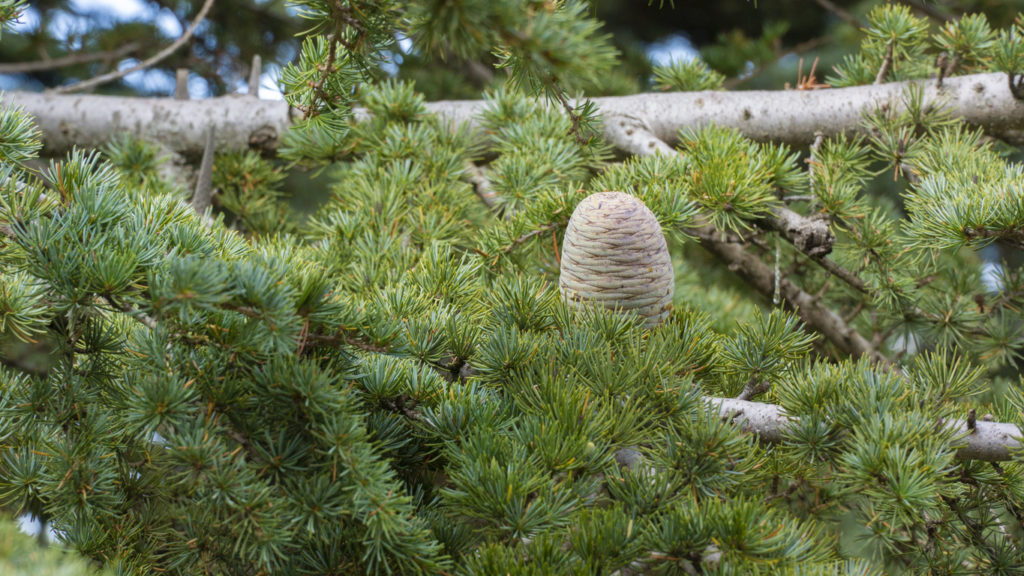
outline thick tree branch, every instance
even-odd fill
[[[966,421],[956,420],[945,424],[965,436],[966,445],[957,450],[957,458],[987,461],[1001,461],[1010,460],[1015,452],[1021,448],[1021,431],[1016,424],[981,421],[977,421],[973,430],[969,430]],[[718,408],[722,417],[738,423],[744,431],[755,433],[763,442],[776,443],[783,441],[786,430],[791,424],[791,420],[782,407],[776,405],[729,398],[708,397],[704,400]]]
[[[21,106],[36,117],[47,153],[62,154],[73,147],[94,148],[102,146],[114,136],[121,133],[160,143],[167,151],[198,159],[205,147],[207,126],[218,125],[215,144],[218,151],[243,150],[253,148],[270,154],[275,151],[282,135],[291,125],[290,110],[284,101],[256,100],[239,94],[204,100],[176,100],[169,98],[137,98],[110,96],[12,92],[4,95],[3,103]]]
[[[98,147],[119,131],[130,131],[134,136],[160,140],[179,153],[198,158],[204,146],[204,129],[213,119],[219,119],[218,150],[257,148],[272,154],[282,133],[291,125],[291,115],[286,102],[224,97],[197,101],[86,95],[64,95],[14,92],[6,94],[4,102],[21,105],[38,118],[47,150],[60,154],[73,146]],[[810,145],[819,130],[826,137],[845,131],[860,131],[863,112],[884,105],[898,109],[908,82],[898,82],[876,85],[820,90],[654,93],[593,99],[603,115],[606,133],[615,121],[638,122],[656,138],[670,144],[677,142],[679,129],[714,124],[734,128],[754,140],[783,142],[798,146]],[[1000,133],[1024,129],[1024,103],[1012,97],[1005,73],[965,75],[946,79],[940,89],[930,80],[917,80],[927,100],[943,102],[950,111],[970,124]],[[441,101],[427,104],[427,109],[460,124],[475,124],[474,116],[485,105],[484,101]],[[357,110],[357,115],[365,117],[366,111]],[[633,144],[648,145],[642,139]]]

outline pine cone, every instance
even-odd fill
[[[600,192],[587,197],[576,208],[568,224],[563,242],[559,286],[562,297],[572,304],[587,303],[611,309],[634,311],[644,318],[646,328],[657,326],[671,312],[674,284],[674,274],[665,238],[654,214],[637,198],[621,192]]]

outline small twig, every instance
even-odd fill
[[[72,54],[58,58],[31,62],[9,63],[0,63],[0,74],[17,74],[44,71],[81,64],[123,57],[141,48],[142,44],[138,42],[130,42],[112,50],[89,53]]]
[[[783,298],[807,325],[823,335],[841,350],[854,357],[865,356],[882,367],[892,367],[893,363],[836,313],[787,278],[781,278],[780,291]],[[741,276],[748,284],[767,297],[771,297],[774,286],[774,277],[772,268],[740,245],[715,242],[716,231],[710,225],[701,229],[685,228],[684,232],[701,239],[701,244],[726,264],[730,270]]]
[[[569,117],[572,124],[570,131],[578,144],[586,144],[590,139],[586,137],[581,130],[582,122],[582,116],[576,112],[565,94],[559,86],[554,78],[549,78],[548,81],[558,100]]]
[[[834,276],[846,282],[849,286],[862,293],[868,293],[868,290],[862,279],[854,273],[826,257],[819,258],[809,257],[812,261],[817,263]]]
[[[864,301],[860,301],[848,314],[843,317],[844,321],[848,323],[848,324],[852,322],[860,312],[864,309],[865,305]]]
[[[952,76],[960,64],[961,58],[959,54],[954,52],[951,58],[945,51],[936,58],[936,64],[939,68],[937,76],[937,86],[941,88],[942,87],[944,78]]]
[[[191,39],[200,23],[204,20],[212,5],[214,0],[206,0],[201,9],[182,36],[173,43],[150,58],[132,67],[123,70],[119,70],[77,83],[52,89],[56,93],[67,93],[84,90],[116,80],[135,72],[149,67],[163,60],[177,50]]]
[[[556,229],[565,224],[562,222],[553,222],[526,233],[515,239],[509,245],[502,249],[501,254],[508,254],[518,246],[539,235]]]
[[[303,121],[315,115],[317,111],[317,101],[322,100],[325,105],[330,102],[328,95],[324,92],[323,87],[330,75],[334,70],[334,65],[337,54],[337,46],[339,42],[343,42],[341,29],[342,23],[339,22],[334,34],[328,37],[329,46],[327,59],[323,65],[318,67],[322,73],[311,86],[314,98],[307,108],[303,108]]]
[[[846,10],[830,1],[831,0],[814,0],[818,5],[837,16],[840,19],[855,28],[862,28],[864,25],[858,18]]]
[[[206,145],[201,162],[197,181],[191,204],[195,212],[203,217],[211,205],[213,192],[212,177],[214,150],[214,144],[215,128],[211,125],[208,129],[206,136]]]
[[[483,169],[470,161],[466,161],[466,179],[472,184],[477,195],[484,204],[490,209],[494,209],[498,206],[497,195],[493,190],[489,180]]]
[[[124,302],[116,302],[110,295],[104,295],[103,298],[111,307],[130,316],[144,325],[151,329],[156,329],[156,322],[153,318],[130,306]]]
[[[786,51],[781,51],[777,53],[775,58],[769,61],[764,62],[755,67],[754,70],[743,75],[730,78],[723,83],[723,87],[729,90],[734,88],[745,82],[756,77],[768,67],[777,62],[783,57],[792,54],[801,54],[832,41],[831,36],[821,36],[801,43]]]
[[[936,83],[937,87],[941,88],[943,84],[943,80],[946,74],[946,70],[948,65],[948,53],[944,51],[936,57],[935,64],[937,68],[937,81]]]
[[[175,89],[173,97],[176,100],[188,100],[189,98],[188,82],[189,70],[186,68],[180,68],[176,70],[176,76]]]
[[[782,198],[783,202],[788,204],[791,203],[804,201],[811,202],[816,200],[816,196],[812,195],[793,195],[791,196],[786,196]]]
[[[754,378],[747,382],[742,391],[735,399],[748,401],[757,396],[766,392],[770,389],[770,383],[765,380],[761,380]]]
[[[536,237],[547,232],[556,230],[560,227],[565,225],[565,222],[551,222],[513,239],[510,243],[495,254],[489,254],[475,247],[469,248],[474,252],[483,258],[492,260],[495,264],[502,256],[510,253],[519,246]]]
[[[248,95],[257,98],[259,97],[259,90],[262,71],[262,65],[261,56],[257,54],[253,56],[249,79],[248,82]]]
[[[875,80],[874,84],[877,85],[883,84],[888,73],[893,64],[894,41],[890,41],[887,46],[886,53]]]

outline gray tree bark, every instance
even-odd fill
[[[681,129],[713,124],[735,128],[754,140],[783,142],[799,146],[810,144],[819,130],[826,137],[843,131],[858,130],[864,112],[878,106],[899,107],[909,82],[821,90],[655,93],[593,99],[600,106],[609,140],[623,151],[634,153],[657,145],[650,137],[674,144]],[[272,154],[277,148],[282,134],[291,126],[293,115],[284,101],[255,100],[238,95],[195,101],[152,98],[13,92],[6,94],[3,103],[20,105],[36,117],[43,132],[44,145],[50,153],[61,153],[74,146],[99,147],[118,131],[158,141],[179,154],[198,158],[205,143],[205,127],[216,124],[218,150],[254,148]],[[1011,95],[1005,73],[992,73],[946,78],[940,88],[933,79],[912,82],[922,86],[927,101],[943,105],[970,124],[1000,135],[1015,135],[1024,129],[1024,104]],[[429,102],[426,107],[458,124],[471,123],[485,102],[478,100]],[[366,116],[366,110],[356,110],[357,116]]]

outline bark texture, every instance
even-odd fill
[[[117,134],[126,132],[135,137],[158,142],[167,150],[196,159],[202,154],[206,141],[206,131],[209,126],[216,126],[216,150],[243,150],[251,147],[271,154],[277,149],[281,135],[290,127],[292,121],[288,105],[282,101],[257,100],[240,94],[204,100],[177,100],[170,98],[144,98],[92,95],[65,95],[49,93],[10,92],[3,96],[3,105],[17,104],[35,116],[42,133],[44,148],[50,154],[61,154],[74,147],[91,148],[102,146]]]
[[[655,140],[674,144],[679,130],[713,123],[735,128],[754,140],[784,142],[799,146],[810,144],[818,131],[826,137],[847,130],[859,130],[863,112],[877,106],[898,107],[909,82],[900,82],[866,86],[817,90],[657,93],[595,99],[605,120],[606,136],[620,149],[633,153],[660,146]],[[13,92],[6,95],[3,102],[21,105],[38,118],[47,150],[58,154],[74,146],[93,147],[103,144],[116,132],[125,131],[162,142],[177,152],[197,158],[203,150],[205,125],[217,122],[219,149],[257,148],[272,154],[282,133],[290,126],[292,117],[286,103],[229,96],[199,101],[108,96]],[[1024,103],[1012,97],[1005,73],[989,73],[946,78],[940,88],[934,79],[913,81],[924,88],[926,100],[945,105],[956,116],[998,134],[1024,131]],[[429,102],[426,107],[458,124],[474,123],[473,117],[485,103],[479,100]],[[357,110],[357,116],[366,116],[365,110]]]

